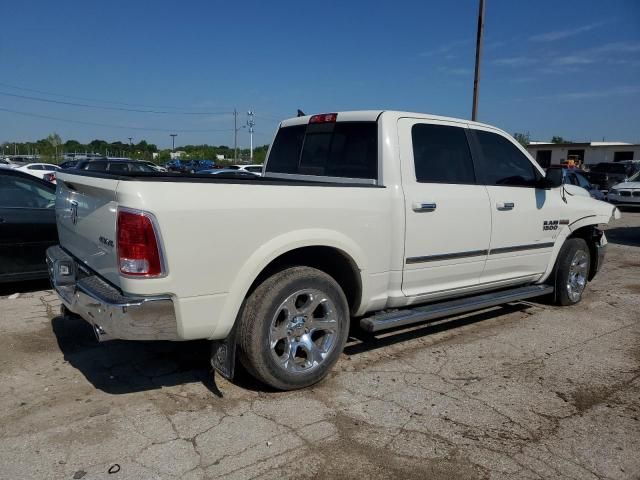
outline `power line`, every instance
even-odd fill
[[[78,107],[98,109],[143,113],[165,114],[182,115],[221,115],[233,113],[234,112],[176,112],[157,110],[151,110],[133,109],[121,107],[116,107],[93,105],[49,99],[44,98],[8,93],[9,92],[0,92],[0,95],[29,100]]]
[[[262,115],[258,115],[254,114],[255,117],[261,119],[277,123],[280,123],[284,118],[288,118],[286,117],[279,118],[267,116]]]
[[[228,132],[233,130],[231,129],[165,129],[146,127],[140,127],[120,125],[116,125],[90,122],[68,119],[58,117],[36,114],[9,109],[0,107],[0,111],[26,116],[64,122],[90,126],[94,126],[106,128],[112,128],[130,130],[146,131],[167,132],[192,133]]]
[[[27,88],[0,82],[0,86],[6,87],[11,89],[57,97],[79,100],[93,102],[111,104],[132,107],[139,107],[151,109],[164,109],[187,110],[190,108],[200,108],[198,107],[185,107],[149,105],[123,102],[75,96],[68,95]]]
[[[267,133],[254,130],[254,135],[265,137],[268,137],[269,139],[273,139],[274,135],[274,133]]]

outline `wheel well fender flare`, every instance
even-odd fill
[[[609,219],[608,217],[592,215],[578,220],[571,224],[559,234],[556,240],[546,269],[539,282],[545,282],[553,272],[556,264],[557,258],[565,242],[569,238],[579,237],[586,240],[590,250],[591,258],[591,266],[594,265],[596,250],[595,244],[592,240],[591,232],[600,224],[604,223],[608,223]]]
[[[367,266],[366,257],[363,250],[353,240],[337,231],[322,229],[306,229],[283,234],[275,237],[261,245],[244,263],[236,275],[229,289],[227,297],[213,333],[213,338],[224,338],[231,330],[241,309],[243,303],[254,283],[270,264],[284,255],[295,250],[307,247],[320,247],[334,249],[339,252],[352,263],[360,277],[361,292],[362,298],[367,284],[363,280]]]

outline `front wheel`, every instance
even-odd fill
[[[558,256],[555,272],[555,300],[558,305],[565,306],[576,304],[580,301],[588,280],[590,264],[590,253],[589,248],[585,240],[581,238],[569,238],[562,247]]]
[[[350,316],[347,301],[341,288],[333,278],[320,270],[308,267],[291,267],[275,274],[259,285],[247,299],[241,313],[238,333],[240,360],[248,371],[259,380],[277,389],[290,390],[307,387],[323,379],[337,361],[346,343]]]

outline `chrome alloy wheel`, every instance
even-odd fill
[[[338,337],[337,330],[339,326],[334,303],[321,291],[314,289],[306,289],[297,291],[286,298],[278,308],[271,322],[269,337],[271,353],[279,366],[290,373],[307,372],[315,368],[322,363],[336,345]]]
[[[571,301],[578,302],[580,299],[587,282],[588,264],[588,254],[583,250],[577,250],[574,255],[569,268],[569,273],[566,286],[568,295]]]

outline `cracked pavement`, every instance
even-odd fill
[[[171,343],[95,342],[90,328],[80,320],[58,317],[59,301],[44,283],[29,289],[13,300],[5,290],[0,297],[0,479],[38,479],[369,478],[399,478],[640,479],[640,212],[626,212],[610,229],[608,259],[578,307],[558,308],[535,302],[521,302],[373,338],[355,330],[336,368],[324,382],[306,390],[284,393],[270,391],[243,375],[233,384],[207,372],[208,348],[207,342]]]

